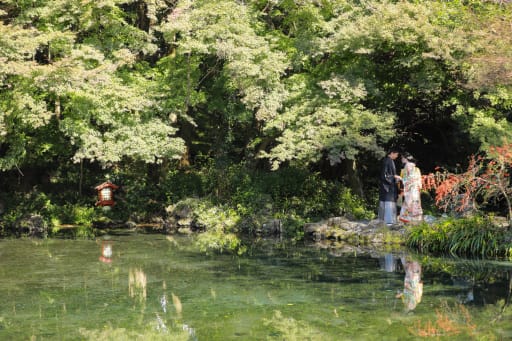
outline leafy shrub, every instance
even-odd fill
[[[97,210],[91,205],[69,204],[65,204],[61,206],[54,205],[50,211],[51,213],[51,221],[53,226],[64,224],[69,224],[85,226],[92,226],[92,224],[97,215]]]
[[[66,224],[78,225],[77,228],[70,229],[69,234],[75,237],[93,237],[92,223],[98,214],[97,210],[90,202],[67,203],[60,205],[58,202],[59,198],[57,194],[55,200],[48,194],[35,190],[25,193],[15,193],[11,196],[11,200],[7,201],[6,212],[3,217],[4,228],[14,231],[19,221],[29,216],[35,215],[40,216],[52,234],[58,233],[61,225]]]
[[[167,203],[172,203],[190,197],[201,197],[205,195],[205,175],[201,172],[193,170],[184,171],[174,170],[169,172],[165,178],[160,184],[160,188],[164,193]]]
[[[278,214],[275,218],[281,219],[284,232],[285,235],[293,240],[302,240],[304,237],[304,224],[308,221],[302,217],[298,216],[294,214],[288,214],[281,216]]]
[[[198,235],[197,243],[201,250],[205,252],[210,251],[217,251],[221,252],[226,251],[236,252],[240,254],[244,253],[246,249],[242,244],[236,233],[238,232],[237,227],[240,218],[236,211],[226,207],[216,206],[200,205],[195,213],[197,217],[197,224],[205,228],[205,232]]]
[[[354,194],[337,181],[329,181],[323,178],[317,173],[312,173],[305,169],[290,167],[284,167],[272,172],[250,169],[243,164],[235,164],[220,168],[215,168],[215,164],[204,170],[204,180],[205,192],[209,192],[211,201],[217,205],[234,209],[244,223],[240,227],[244,233],[251,233],[258,229],[263,222],[270,219],[279,219],[283,222],[284,232],[295,239],[301,237],[304,223],[309,220],[321,219],[329,216],[343,214],[358,219],[371,219],[375,216],[373,210],[367,209],[364,200]]]
[[[132,219],[136,217],[140,220],[149,220],[150,217],[163,214],[165,203],[165,195],[155,183],[146,177],[130,178],[132,177],[125,177],[117,183],[121,187],[115,192],[116,204],[115,209],[105,214],[113,219],[123,220]]]
[[[374,218],[375,214],[373,210],[369,210],[366,205],[363,199],[353,194],[350,189],[346,188],[342,188],[339,194],[338,204],[339,210],[342,215],[350,216],[358,220],[362,219],[366,219],[370,220]]]
[[[486,204],[493,201],[496,205],[500,201],[506,204],[509,224],[512,220],[512,185],[510,174],[510,169],[512,166],[512,143],[508,143],[501,146],[490,146],[484,156],[480,155],[471,155],[466,171],[459,173],[453,173],[438,167],[435,173],[428,174],[423,176],[423,189],[435,191],[435,202],[437,206],[445,211],[454,211],[462,213],[470,211],[475,211],[481,203]]]
[[[4,232],[15,231],[17,223],[25,217],[33,215],[40,216],[44,222],[45,226],[51,225],[52,217],[52,213],[55,207],[55,205],[47,194],[34,190],[33,190],[27,193],[22,193],[16,192],[11,195],[10,200],[6,200],[6,212],[3,216]]]

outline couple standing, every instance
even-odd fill
[[[398,150],[390,150],[387,154],[383,161],[380,179],[379,202],[378,219],[391,226],[397,222],[397,201],[399,193],[399,184],[403,185],[403,201],[398,219],[405,223],[422,221],[422,213],[420,193],[422,185],[420,172],[416,165],[415,159],[409,153],[402,153],[401,158],[403,166],[400,177],[397,173],[394,160],[398,158],[399,154]]]

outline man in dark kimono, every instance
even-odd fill
[[[396,224],[397,214],[397,210],[396,203],[398,195],[397,180],[399,177],[396,172],[394,160],[398,157],[399,153],[397,150],[391,149],[383,160],[380,178],[379,199],[379,204],[378,219],[388,225]]]

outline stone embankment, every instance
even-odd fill
[[[377,246],[381,245],[385,246],[391,244],[395,246],[404,245],[406,230],[407,228],[401,223],[391,226],[387,226],[381,223],[377,220],[354,220],[341,216],[326,219],[318,222],[310,223],[306,223],[303,228],[304,234],[304,239],[309,242],[320,244],[328,244],[362,246]],[[196,232],[204,231],[205,227],[198,223],[194,210],[197,203],[192,200],[169,206],[166,210],[166,217],[151,223],[157,223],[158,229],[162,229],[166,233],[190,234]],[[278,237],[282,236],[287,227],[283,225],[283,220],[267,217],[266,220],[263,216],[254,221],[246,222],[252,226],[250,230],[257,235],[265,237]],[[138,228],[141,224],[136,224]]]
[[[304,236],[306,240],[317,242],[329,242],[327,241],[340,242],[355,245],[395,244],[403,244],[406,228],[401,224],[387,226],[381,223],[377,220],[362,220],[358,221],[349,219],[345,217],[333,217],[325,220],[313,223],[306,223],[304,226]],[[201,231],[203,227],[199,226],[194,216],[194,209],[188,202],[173,206],[169,206],[167,210],[167,216],[163,223],[163,229],[169,233],[184,233],[188,234],[197,231]],[[256,224],[260,227],[253,230],[256,234],[263,236],[281,236],[284,230],[281,220],[269,218],[267,221]]]
[[[391,226],[387,226],[376,220],[366,221],[368,220],[356,221],[350,220],[345,217],[334,217],[318,222],[305,224],[304,229],[304,235],[305,239],[312,240],[317,242],[330,240],[336,242],[343,242],[355,245],[382,244],[403,244],[406,230],[404,224],[398,224]]]

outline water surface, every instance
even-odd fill
[[[443,339],[512,339],[512,309],[509,305],[511,263],[504,261],[472,261],[411,256],[405,253],[377,253],[343,252],[300,245],[293,246],[274,242],[262,242],[241,257],[226,254],[209,256],[195,250],[191,238],[151,234],[113,234],[97,240],[79,240],[57,239],[44,240],[12,239],[0,240],[0,340],[124,340],[381,340],[414,340],[425,336]],[[404,288],[408,268],[412,277],[419,275],[424,291],[417,298]],[[405,265],[407,261],[418,263],[410,268]]]

